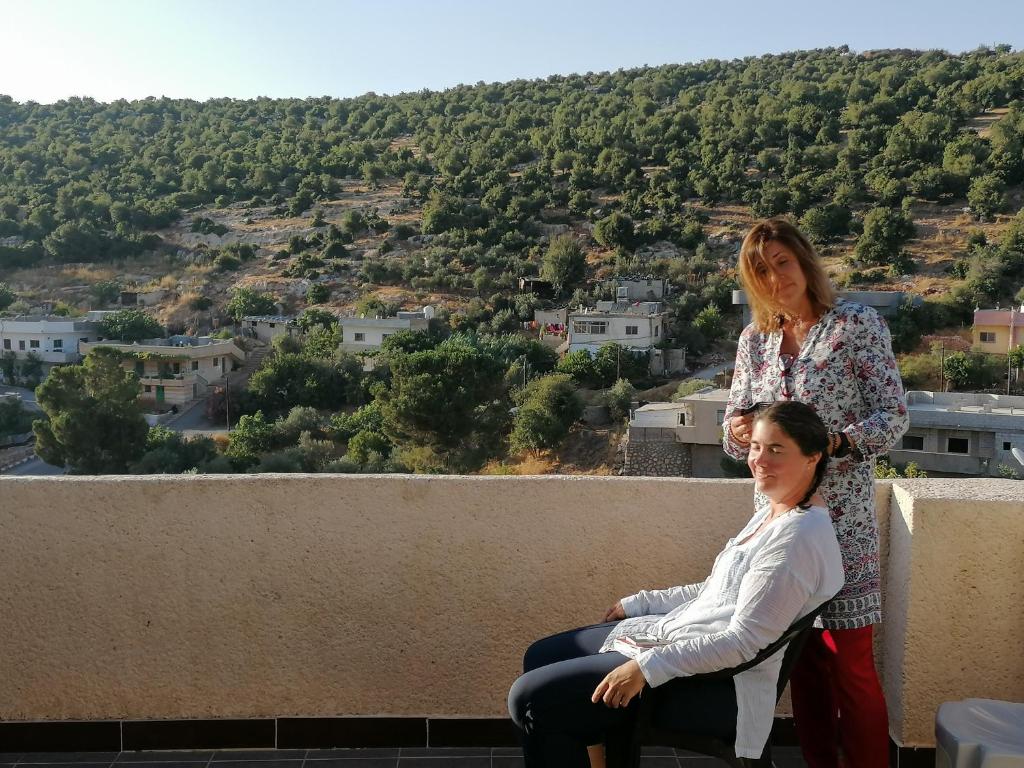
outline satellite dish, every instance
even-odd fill
[[[1011,453],[1018,463],[1024,466],[1024,448],[1018,447],[1014,447],[1011,449]]]

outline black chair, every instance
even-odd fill
[[[733,668],[669,681],[655,690],[645,685],[632,728],[611,734],[606,745],[606,760],[609,768],[635,768],[639,765],[642,745],[651,745],[673,747],[719,758],[734,768],[773,768],[769,742],[759,759],[736,757],[733,738],[728,741],[685,732],[685,722],[677,728],[658,727],[655,723],[655,711],[659,697],[674,695],[678,689],[680,695],[687,695],[684,688],[694,680],[730,678],[761,663],[786,647],[779,675],[776,700],[780,698],[816,619],[826,605],[822,605],[790,626],[780,638],[762,650],[751,660]]]

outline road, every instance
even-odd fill
[[[38,457],[33,457],[31,460],[3,472],[3,476],[57,476],[66,474],[66,469],[48,464]]]

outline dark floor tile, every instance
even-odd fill
[[[309,749],[352,748],[424,747],[427,743],[427,724],[424,718],[374,718],[343,717],[339,718],[278,718],[277,723],[277,747],[282,748],[305,748]]]
[[[517,729],[509,718],[461,718],[443,719],[428,719],[429,744],[433,747],[514,747],[520,743]]]
[[[935,765],[936,756],[936,748],[920,748],[900,747],[898,751],[898,768],[930,768]]]
[[[489,757],[491,753],[491,747],[431,747],[427,748],[402,748],[399,758],[426,757]]]
[[[392,758],[397,760],[399,753],[399,748],[340,748],[338,749],[309,749],[306,754],[306,761],[317,761],[333,759],[361,759]]]
[[[205,763],[187,762],[161,761],[160,762],[150,761],[138,762],[120,761],[112,765],[118,768],[198,768],[205,765]]]
[[[398,761],[397,757],[348,757],[341,758],[321,760],[316,761],[315,765],[319,768],[396,768]]]
[[[492,757],[522,757],[522,750],[518,747],[494,747],[491,751]]]
[[[640,762],[640,768],[678,768],[677,759],[673,756],[642,756]]]
[[[214,754],[212,762],[217,763],[228,761],[279,761],[302,760],[306,754],[306,749],[268,749],[264,750],[220,750]]]
[[[179,763],[207,763],[215,753],[211,750],[200,751],[180,750],[172,751],[128,751],[120,753],[115,761],[118,766],[127,763],[151,763],[155,762],[166,763],[170,762]]]
[[[68,753],[77,756],[65,761],[78,762],[83,760],[76,755],[84,752],[117,753],[121,748],[121,723],[116,721],[55,722],[0,722],[0,752],[43,753]],[[105,755],[94,759],[101,761],[106,759]]]
[[[151,750],[252,749],[273,749],[275,745],[275,722],[270,719],[239,719],[231,720],[124,721],[123,726],[123,749],[132,751],[139,750]]]
[[[39,763],[54,764],[59,763],[63,764],[76,763],[100,763],[109,764],[115,761],[118,756],[117,751],[101,752],[72,752],[47,752],[25,753],[19,762],[35,764]]]
[[[226,761],[215,763],[211,763],[211,767],[215,765],[219,768],[302,768],[303,762],[300,758],[293,760],[250,760]]]
[[[521,756],[517,757],[513,756],[493,756],[491,764],[492,768],[525,768],[525,761]]]
[[[36,764],[48,768],[110,768],[113,762],[84,762],[80,761],[76,762],[63,762],[55,761],[42,764]],[[18,765],[28,765],[25,762]]]
[[[398,768],[491,768],[491,757],[409,757],[400,756],[398,763]]]
[[[666,756],[675,757],[675,750],[670,747],[648,746],[643,746],[641,752],[642,756]]]

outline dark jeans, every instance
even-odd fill
[[[602,703],[594,704],[590,700],[595,688],[611,670],[627,661],[627,657],[615,652],[597,653],[613,626],[613,622],[563,632],[540,640],[531,645],[524,657],[524,674],[511,686],[508,701],[510,715],[521,731],[526,768],[589,768],[586,746],[606,742],[612,730],[632,728],[639,697],[634,698],[627,708],[610,708]],[[645,690],[644,695],[658,695],[655,725],[678,724],[688,731],[723,738],[734,738],[736,715],[735,690],[731,680],[696,680],[688,685],[681,680],[669,682],[670,695],[662,695],[660,690]]]

